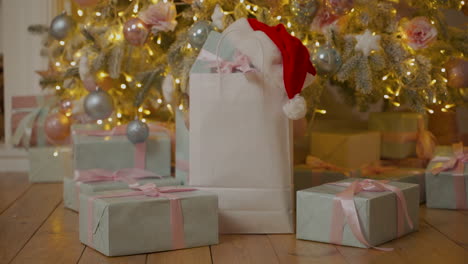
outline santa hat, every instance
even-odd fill
[[[248,21],[253,30],[263,32],[268,36],[281,52],[283,63],[283,76],[285,89],[289,99],[287,103],[283,106],[283,110],[288,118],[295,120],[302,118],[305,116],[307,109],[305,99],[300,94],[306,78],[307,73],[314,75],[316,75],[316,70],[310,60],[310,55],[308,50],[299,39],[289,34],[283,24],[278,24],[277,26],[271,27],[254,19],[250,18]]]

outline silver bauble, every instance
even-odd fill
[[[75,25],[75,23],[71,16],[68,16],[65,12],[57,16],[52,20],[49,31],[51,36],[58,40],[62,40],[66,38],[68,35],[73,29]]]
[[[294,16],[294,20],[301,25],[309,25],[312,23],[313,19],[315,16],[319,7],[319,2],[316,0],[292,0],[290,3],[290,9]]]
[[[114,109],[113,100],[111,96],[105,91],[99,89],[95,91],[89,93],[86,97],[84,101],[84,109],[87,115],[94,119],[104,119],[109,117],[112,113]]]
[[[139,120],[133,120],[127,125],[127,129],[126,131],[128,140],[134,144],[145,142],[149,135],[149,128],[147,124]]]
[[[202,48],[210,32],[213,28],[210,22],[206,21],[198,21],[192,25],[188,32],[188,36],[189,42],[191,46],[197,49],[198,49]]]
[[[337,50],[330,46],[326,45],[321,47],[317,48],[312,58],[313,65],[317,68],[317,72],[320,74],[332,74],[339,70],[342,63],[341,56]]]

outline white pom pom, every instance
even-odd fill
[[[283,110],[286,115],[289,119],[296,120],[300,119],[304,117],[305,117],[307,110],[307,106],[306,102],[304,98],[298,94],[292,99],[288,100],[288,102],[283,106]]]
[[[172,103],[174,90],[173,79],[172,75],[167,75],[166,78],[164,78],[162,86],[162,90],[165,101],[169,103]]]

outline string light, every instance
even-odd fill
[[[145,118],[143,118],[140,120],[144,123],[146,123],[147,122]]]
[[[388,75],[386,75],[382,77],[383,82],[384,81],[388,79]]]
[[[57,157],[58,155],[58,151],[54,151],[53,154],[54,157]]]
[[[435,113],[434,112],[434,110],[427,108],[426,107],[427,112],[431,114]]]
[[[136,87],[141,88],[142,86],[142,84],[141,83],[138,83],[137,82]]]
[[[291,28],[292,25],[291,22],[288,21],[287,23],[287,27],[290,28]]]
[[[56,62],[55,64],[58,68],[59,66],[60,68],[61,64],[60,62]]]
[[[84,14],[83,10],[79,9],[77,11],[78,16],[80,16],[80,17],[84,15]]]
[[[132,82],[132,80],[133,80],[131,76],[127,75],[126,76],[125,78],[127,82]]]
[[[175,80],[176,84],[180,84],[181,82],[179,78],[176,78]]]
[[[58,85],[54,88],[57,90],[61,90],[61,86]]]
[[[135,4],[134,9],[133,7],[133,11],[135,14],[138,13],[139,6],[137,5],[139,4]]]
[[[328,112],[324,109],[316,109],[315,112],[321,114],[325,114]]]
[[[116,114],[117,118],[121,118],[122,117],[122,113],[119,112]]]
[[[147,109],[145,109],[144,112],[145,115],[150,115],[151,113],[151,111]]]
[[[142,113],[143,112],[143,108],[141,107],[139,107],[138,110],[138,112]]]
[[[445,73],[446,71],[446,69],[445,68],[441,68],[441,72]]]
[[[258,9],[258,6],[254,6],[253,9],[255,11],[259,10]]]
[[[196,22],[198,20],[197,16],[193,16],[193,20]]]
[[[441,111],[443,112],[447,112],[449,111],[445,108],[441,108]]]
[[[99,17],[103,14],[102,13],[98,11],[98,12],[95,13],[96,16]]]
[[[110,116],[108,119],[109,122],[112,122],[113,120]]]
[[[162,102],[163,102],[161,98],[158,98],[157,101],[158,104],[162,104]]]
[[[282,16],[278,15],[276,18],[277,20],[281,20]]]
[[[436,79],[433,79],[430,84],[430,85],[434,85],[437,81]]]
[[[126,89],[127,88],[126,84],[123,84],[123,82],[120,86],[121,89]]]
[[[122,35],[117,33],[117,34],[114,35],[115,40],[117,40],[117,41],[122,39]]]
[[[247,4],[246,9],[250,10],[251,6],[252,5],[248,5]]]
[[[60,41],[59,43],[62,47],[63,45],[64,47],[65,43],[64,41]]]
[[[316,40],[315,45],[316,47],[320,47],[320,43],[317,41]]]
[[[455,106],[454,104],[448,104],[444,106],[446,109],[449,109]]]
[[[180,108],[178,109],[182,111],[184,108],[182,104],[180,104],[178,108]]]
[[[95,122],[99,125],[100,125],[104,122],[100,119],[99,119]]]
[[[385,99],[389,99],[391,97],[389,95],[385,94],[384,97]]]
[[[398,102],[392,102],[393,105],[397,107],[400,107],[401,104]]]
[[[190,43],[187,44],[187,49],[191,49],[192,47]]]
[[[411,72],[408,71],[407,74],[408,76],[411,75]]]
[[[70,64],[72,66],[76,66],[76,62],[75,61],[71,61]]]
[[[158,36],[157,40],[157,44],[160,45],[161,43],[161,36]],[[151,56],[152,56],[152,55],[151,54]]]

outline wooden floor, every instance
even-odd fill
[[[0,174],[0,263],[65,264],[69,263],[90,264],[135,264],[220,263],[224,264],[235,263],[252,263],[256,264],[267,263],[377,263],[381,264],[418,263],[468,263],[468,211],[431,210],[421,206],[420,231],[391,242],[383,246],[396,248],[391,252],[343,247],[320,243],[296,240],[294,235],[221,235],[220,244],[215,246],[133,256],[108,258],[80,243],[78,239],[78,214],[63,208],[62,199],[62,184],[29,184],[25,174]]]

